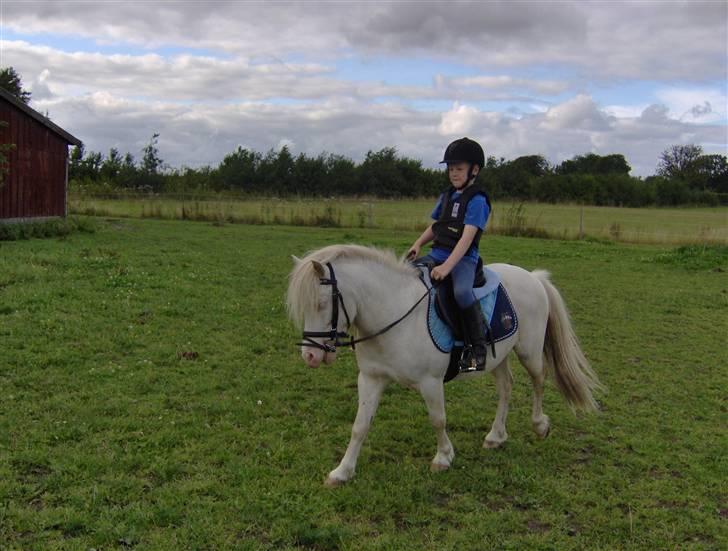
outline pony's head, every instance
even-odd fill
[[[327,277],[325,265],[318,260],[307,257],[302,260],[293,256],[294,268],[289,277],[289,286],[287,296],[287,305],[289,316],[296,326],[305,332],[323,332],[331,329],[333,306],[331,293],[322,292],[322,285],[321,281]],[[336,350],[327,350],[331,345],[330,339],[323,337],[311,337],[310,340],[319,344],[320,348],[314,345],[310,346],[303,344],[301,348],[301,356],[309,367],[318,367],[322,361],[328,365],[336,359]],[[338,326],[347,321],[339,319]],[[337,331],[346,329],[337,326]]]
[[[373,262],[386,265],[401,271],[411,272],[412,268],[406,266],[390,251],[356,245],[332,245],[309,253],[302,259],[294,258],[294,267],[289,276],[289,283],[287,297],[287,308],[289,316],[297,327],[307,333],[331,333],[335,307],[339,310],[335,331],[343,333],[349,331],[348,322],[354,323],[357,314],[356,285],[350,280],[354,272],[348,271],[348,280],[344,282],[336,282],[341,292],[340,299],[335,294],[336,288],[330,282],[331,275],[326,263],[337,266],[337,274],[347,272],[343,269],[353,263],[362,263]],[[304,345],[300,348],[302,357],[309,367],[317,367],[322,363],[332,363],[336,356],[333,344],[333,339],[327,336],[315,336],[307,339],[316,343],[309,346]]]

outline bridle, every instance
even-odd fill
[[[424,295],[400,318],[373,334],[356,339],[347,332],[351,323],[342,295],[340,291],[333,267],[329,261],[326,265],[329,271],[329,278],[320,277],[320,285],[331,285],[332,306],[331,329],[327,331],[302,331],[303,342],[296,343],[298,346],[318,348],[327,352],[336,352],[336,346],[347,346],[354,349],[357,343],[363,342],[384,334],[405,319],[430,293],[432,289],[428,286]],[[339,302],[344,313],[347,324],[346,331],[338,331],[339,315]],[[327,341],[321,343],[312,339],[328,337]],[[348,339],[344,342],[340,339]]]
[[[316,331],[303,331],[302,335],[304,342],[297,343],[297,345],[318,348],[328,352],[336,352],[336,347],[344,345],[354,347],[355,341],[348,331],[351,322],[341,293],[338,288],[338,284],[332,264],[327,262],[330,278],[320,277],[320,285],[331,285],[332,307],[331,329],[328,331],[314,332]],[[347,326],[347,331],[338,331],[339,315],[339,302],[346,318]],[[328,337],[328,341],[321,343],[314,341],[313,338],[320,338],[323,337]],[[349,339],[348,343],[339,339]]]

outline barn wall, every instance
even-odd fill
[[[19,109],[0,98],[0,119],[9,123],[8,127],[0,128],[0,143],[15,143],[15,149],[5,153],[9,160],[9,172],[5,176],[4,184],[0,187],[0,218],[21,218],[65,216],[67,143],[63,138]]]

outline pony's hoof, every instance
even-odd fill
[[[549,436],[551,428],[549,424],[542,433],[537,433],[537,434],[541,439],[545,439]]]
[[[502,447],[508,438],[508,434],[503,430],[492,430],[486,437],[483,443],[483,448],[488,449],[494,449]]]
[[[347,481],[336,478],[329,476],[328,476],[324,482],[324,485],[329,488],[336,488],[344,485]]]
[[[550,433],[551,428],[550,424],[550,420],[547,418],[538,423],[534,423],[533,429],[536,434],[540,439],[544,439],[548,437]]]
[[[450,466],[449,464],[437,463],[433,462],[430,466],[430,471],[434,473],[437,472],[442,472],[447,470],[451,467]]]

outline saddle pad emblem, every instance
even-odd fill
[[[513,317],[508,312],[504,312],[501,316],[501,324],[505,330],[509,330],[512,328],[513,324]]]

